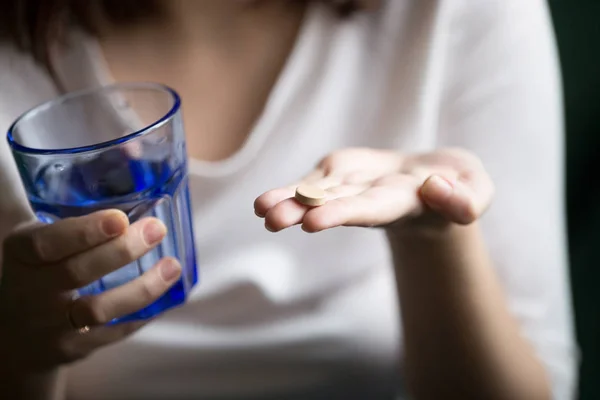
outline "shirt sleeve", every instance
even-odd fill
[[[466,1],[454,9],[448,42],[447,64],[439,128],[438,146],[459,146],[470,150],[480,157],[496,186],[496,194],[493,204],[481,222],[489,249],[513,314],[519,321],[523,334],[529,339],[546,368],[552,384],[554,399],[570,399],[574,398],[578,355],[574,338],[565,231],[563,121],[559,67],[549,12],[543,0]]]
[[[35,94],[41,93],[46,97],[48,90],[47,79],[43,80],[40,74],[29,60],[19,54],[9,46],[0,43],[0,244],[8,233],[18,224],[33,218],[33,214],[30,207],[13,157],[8,144],[6,136],[9,128],[13,121],[24,111],[36,104],[37,98]],[[0,245],[0,259],[2,250]]]
[[[0,240],[3,240],[6,235],[15,225],[32,218],[32,214],[29,208],[22,184],[19,178],[18,172],[8,145],[5,134],[7,128],[9,124],[7,118],[0,113],[0,128],[3,134],[0,138]]]

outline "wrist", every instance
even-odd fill
[[[464,258],[465,253],[470,253],[469,249],[474,250],[479,248],[483,243],[479,223],[474,223],[467,225],[461,225],[452,223],[435,226],[430,225],[426,226],[393,228],[386,229],[386,234],[397,266],[404,266],[414,264],[428,264],[430,268],[439,263],[445,264],[448,258]]]
[[[391,241],[403,243],[413,243],[418,242],[434,244],[447,242],[456,240],[466,236],[466,233],[479,230],[477,222],[467,225],[460,225],[441,218],[436,216],[430,216],[427,221],[412,221],[392,225],[385,228],[386,234]]]

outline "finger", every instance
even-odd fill
[[[293,197],[297,187],[303,183],[313,184],[316,182],[322,182],[318,185],[324,189],[334,186],[336,182],[341,183],[341,179],[336,177],[327,177],[323,168],[317,167],[305,176],[299,181],[285,187],[274,189],[264,193],[255,200],[254,204],[255,214],[260,217],[265,217],[268,211],[277,204],[286,199]]]
[[[481,163],[480,167],[462,171],[459,176],[458,181],[468,187],[473,194],[478,207],[479,215],[485,211],[489,206],[494,196],[495,188],[492,180],[485,170]]]
[[[321,180],[325,177],[325,171],[321,168],[316,168],[305,176],[299,181],[288,186],[270,190],[261,195],[255,200],[254,205],[255,214],[259,217],[263,218],[272,207],[284,200],[293,197],[297,186],[298,186],[302,183],[311,183]]]
[[[131,314],[151,304],[159,298],[179,279],[181,272],[181,265],[174,258],[165,258],[157,263],[154,267],[135,280],[95,296],[89,296],[78,298],[72,303],[70,313],[73,324],[78,327],[103,325],[117,318]]]
[[[126,230],[129,223],[127,216],[121,210],[104,210],[80,217],[67,218],[50,225],[37,224],[29,226],[8,238],[5,243],[6,255],[27,264],[37,265],[56,262],[104,243],[120,235]]]
[[[255,214],[261,218],[265,217],[269,210],[273,207],[281,202],[294,196],[295,187],[288,187],[275,189],[268,191],[256,198],[254,205]]]
[[[487,207],[492,197],[493,188],[490,184],[486,184],[484,180],[473,177],[468,179],[468,183],[461,180],[450,181],[434,174],[423,185],[420,190],[420,194],[423,201],[433,210],[439,213],[451,221],[460,224],[470,224],[480,217]]]
[[[265,216],[265,225],[266,229],[272,232],[276,232],[301,223],[305,215],[312,207],[307,206],[300,203],[294,198],[287,198],[269,209]],[[354,196],[364,191],[367,186],[361,185],[342,185],[340,186],[335,186],[325,190],[326,196],[326,201],[334,200],[341,197]],[[323,184],[321,180],[314,183],[320,187],[325,187],[334,181],[326,180]]]
[[[101,326],[95,327],[86,333],[81,334],[76,331],[62,336],[59,340],[57,348],[54,352],[50,352],[46,351],[50,360],[50,365],[55,364],[57,361],[63,363],[71,363],[83,359],[99,348],[121,341],[146,325],[149,321],[134,321],[136,322],[125,323],[106,326]]]
[[[110,325],[93,327],[88,333],[83,334],[75,333],[79,340],[74,340],[74,345],[78,347],[80,343],[84,351],[88,354],[92,351],[104,346],[120,341],[134,333],[148,324],[149,320]]]
[[[317,232],[339,226],[358,226],[365,227],[384,226],[404,217],[415,214],[420,207],[420,202],[417,195],[416,187],[407,185],[405,186],[379,186],[373,187],[356,196],[342,197],[329,201],[325,205],[309,210],[304,217],[302,223],[302,229],[308,232]]]
[[[158,218],[149,217],[141,220],[130,226],[124,234],[108,242],[67,259],[57,265],[38,270],[42,275],[41,281],[46,282],[48,287],[60,290],[71,290],[81,288],[115,270],[136,260],[160,243],[166,234],[166,227]]]
[[[309,207],[301,204],[293,198],[286,198],[275,205],[268,210],[265,216],[265,228],[272,232],[277,232],[301,222],[305,214],[309,209]]]
[[[420,185],[424,183],[431,177],[432,173],[432,169],[428,167],[412,167],[407,173],[413,176],[418,180]],[[440,166],[435,168],[435,174],[449,181],[459,180],[459,172],[455,169],[447,167]]]

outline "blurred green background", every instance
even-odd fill
[[[600,178],[600,80],[600,0],[550,0],[560,53],[564,80],[567,138],[567,201],[568,205],[570,258],[577,333],[582,355],[580,377],[579,400],[600,400]]]

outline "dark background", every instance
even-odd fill
[[[550,0],[561,58],[565,95],[567,142],[567,199],[570,257],[577,334],[582,356],[580,375],[579,400],[600,400],[600,0]]]

